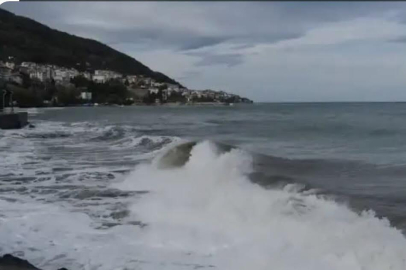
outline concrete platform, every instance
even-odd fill
[[[19,129],[25,127],[28,123],[28,113],[26,112],[20,112],[16,113],[0,113],[0,129]]]

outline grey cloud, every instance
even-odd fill
[[[188,53],[188,55],[200,57],[201,59],[194,65],[199,66],[204,66],[221,65],[225,65],[229,67],[239,65],[243,63],[243,55],[241,54],[236,53],[220,54],[203,52],[195,52],[191,53]]]
[[[306,29],[302,27],[303,23],[294,20],[290,24],[288,15],[285,19],[271,11],[275,9],[274,5],[265,3],[261,5],[246,3],[150,3],[154,7],[150,11],[153,16],[145,16],[145,12],[136,8],[142,4],[145,9],[146,3],[117,3],[101,2],[96,5],[90,2],[82,3],[67,2],[63,3],[52,2],[42,3],[8,3],[2,6],[12,11],[36,19],[53,27],[75,34],[89,36],[110,44],[125,43],[153,43],[152,47],[172,48],[178,50],[191,50],[218,44],[228,40],[234,40],[241,43],[256,43],[261,42],[270,43],[303,35]],[[119,24],[116,28],[106,28],[105,23],[107,18],[113,24]]]
[[[182,80],[194,78],[199,77],[201,74],[201,72],[196,70],[189,70],[185,72],[182,74],[183,75],[176,78],[178,80]]]
[[[402,43],[406,43],[406,36],[402,36],[404,37],[400,37],[395,39],[389,40],[389,42],[395,42]]]
[[[98,40],[142,60],[153,69],[164,71],[167,75],[185,80],[185,85],[194,88],[220,88],[229,87],[244,92],[247,88],[254,89],[249,94],[256,95],[259,100],[313,100],[323,96],[327,99],[338,98],[352,100],[358,85],[366,90],[359,90],[360,95],[369,96],[368,88],[378,87],[388,89],[401,89],[404,84],[404,76],[398,75],[399,66],[404,66],[402,46],[385,45],[394,50],[387,55],[387,49],[366,42],[361,45],[369,49],[359,53],[359,47],[330,46],[323,51],[313,51],[305,50],[290,52],[279,50],[275,52],[257,52],[261,57],[251,57],[247,54],[256,50],[245,50],[256,45],[270,44],[285,40],[299,38],[313,29],[321,27],[325,24],[351,20],[363,17],[382,18],[406,24],[406,3],[396,2],[220,2],[73,2],[10,2],[0,6],[15,13],[32,18],[59,30]],[[334,54],[339,54],[341,58],[355,58],[342,67],[334,61],[323,61],[334,58]],[[357,68],[357,63],[366,63],[367,70]],[[389,42],[406,42],[406,36]],[[393,66],[385,67],[386,62],[394,62]],[[330,72],[319,65],[328,67],[335,72]],[[341,89],[349,89],[346,93],[340,94]],[[268,89],[270,80],[274,89]],[[386,59],[396,54],[392,61]],[[209,68],[215,65],[217,69]]]
[[[352,2],[308,2],[304,3],[296,2],[222,2],[218,3],[202,2],[141,3],[135,2],[122,2],[118,3],[104,2],[93,3],[89,2],[39,2],[33,3],[11,2],[1,6],[19,14],[28,16],[62,30],[75,34],[90,37],[112,45],[123,43],[143,44],[151,49],[168,48],[179,51],[188,51],[232,41],[238,45],[247,46],[260,43],[271,43],[303,36],[307,30],[318,25],[323,22],[341,20],[382,11],[382,7],[388,8],[396,8],[398,4],[392,4]],[[107,20],[117,26],[112,28],[105,27]],[[146,12],[153,15],[146,17]]]
[[[235,66],[243,63],[245,57],[237,51],[260,43],[269,44],[284,40],[298,38],[304,35],[308,30],[326,22],[338,21],[380,12],[384,9],[389,10],[399,7],[399,3],[327,2],[218,2],[214,3],[206,2],[158,2],[149,3],[129,2],[112,3],[108,2],[100,2],[96,3],[88,2],[38,2],[34,3],[24,2],[10,2],[1,6],[18,14],[25,15],[63,31],[95,39],[114,47],[124,47],[130,43],[140,51],[165,49],[187,54],[203,48],[208,50],[212,46],[226,42],[235,45],[232,53],[225,54],[207,53],[200,53],[188,54],[200,58],[196,65],[201,66],[220,65]]]
[[[182,51],[186,51],[204,48],[219,44],[229,39],[226,37],[207,37],[201,36],[203,37],[195,36],[197,37],[192,37],[189,42],[185,41],[180,47],[181,52]]]

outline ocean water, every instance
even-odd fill
[[[189,107],[101,107],[28,109],[34,127],[17,130],[0,130],[0,255],[8,253],[23,257],[44,270],[63,268],[83,270],[156,269],[289,270],[406,270],[406,103],[316,103],[290,104],[286,103],[225,106]]]

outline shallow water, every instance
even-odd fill
[[[66,267],[70,269],[301,269],[406,269],[406,240],[402,231],[406,229],[406,126],[404,122],[406,103],[326,103],[322,104],[260,104],[225,107],[153,107],[36,109],[28,111],[36,128],[30,129],[0,131],[0,254],[10,252],[24,257],[45,270]],[[166,151],[188,141],[197,141],[195,145],[184,150],[188,158],[169,167],[159,166]]]

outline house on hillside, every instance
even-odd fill
[[[55,68],[53,71],[52,77],[55,81],[56,83],[60,83],[69,82],[70,78],[70,77],[66,69],[62,68]]]
[[[86,72],[81,72],[80,75],[84,77],[84,78],[88,80],[92,80],[92,76],[90,72],[84,71]]]
[[[180,92],[180,88],[179,85],[167,83],[167,87],[168,89],[173,91],[176,92]]]
[[[42,82],[49,80],[52,78],[52,66],[48,65],[36,65],[35,67],[29,68],[27,69],[25,73],[27,73],[31,79],[36,79]]]
[[[109,70],[95,70],[94,73],[93,77],[93,81],[100,83],[103,83],[108,81],[112,79],[119,79],[123,77],[123,75],[119,73]]]
[[[159,89],[157,88],[150,88],[149,91],[150,94],[158,94],[159,93]]]
[[[82,100],[91,101],[92,99],[92,93],[90,92],[81,92],[81,98]]]
[[[36,79],[42,82],[45,80],[46,75],[44,71],[40,70],[33,70],[33,71],[29,73],[30,78],[32,79]]]
[[[134,84],[138,82],[139,76],[135,75],[129,75],[126,77],[127,81],[131,84]]]
[[[71,68],[73,69],[68,69],[67,72],[67,76],[70,78],[68,79],[72,79],[80,74],[78,70]]]
[[[106,76],[102,75],[96,75],[96,74],[92,76],[92,80],[97,83],[105,83],[107,80]]]
[[[148,77],[145,77],[143,80],[144,84],[148,85],[149,87],[151,84],[152,79]]]
[[[32,62],[22,62],[20,66],[24,68],[28,68],[32,69],[30,68],[34,68],[36,67],[36,63]]]
[[[9,80],[11,76],[12,71],[11,69],[7,67],[3,64],[4,65],[0,65],[0,80],[6,81],[10,81]]]
[[[7,62],[3,64],[10,69],[12,69],[12,71],[15,67],[15,63],[11,62]]]

